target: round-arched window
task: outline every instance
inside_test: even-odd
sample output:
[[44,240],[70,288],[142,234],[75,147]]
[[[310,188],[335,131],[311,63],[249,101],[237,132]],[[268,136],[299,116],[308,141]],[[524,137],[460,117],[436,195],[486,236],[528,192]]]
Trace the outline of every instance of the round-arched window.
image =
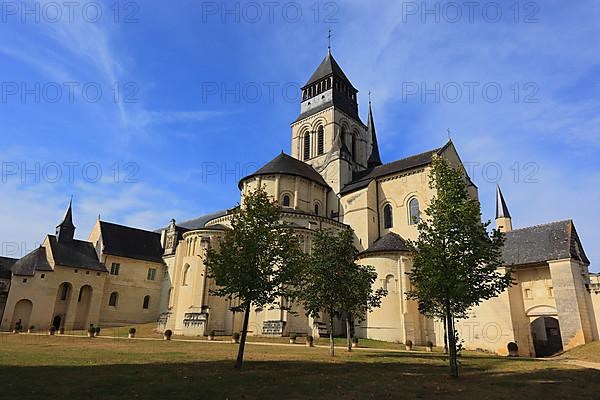
[[409,225],[413,225],[418,223],[420,219],[420,211],[419,202],[417,198],[412,198],[409,202]]
[[384,222],[384,229],[389,229],[393,227],[393,212],[392,205],[388,204],[384,206],[383,214]]
[[284,195],[283,198],[282,203],[284,207],[290,207],[290,196],[288,195]]

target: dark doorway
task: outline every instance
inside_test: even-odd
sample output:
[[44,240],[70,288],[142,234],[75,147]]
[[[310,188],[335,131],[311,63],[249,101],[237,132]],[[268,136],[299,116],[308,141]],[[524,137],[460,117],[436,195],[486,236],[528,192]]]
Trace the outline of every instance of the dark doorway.
[[52,324],[56,329],[60,329],[61,328],[61,324],[62,320],[61,316],[57,315],[58,316],[55,316],[53,320],[53,324]]
[[531,330],[536,356],[537,357],[546,357],[562,351],[563,347],[559,322],[556,318],[550,317],[539,317],[531,323]]

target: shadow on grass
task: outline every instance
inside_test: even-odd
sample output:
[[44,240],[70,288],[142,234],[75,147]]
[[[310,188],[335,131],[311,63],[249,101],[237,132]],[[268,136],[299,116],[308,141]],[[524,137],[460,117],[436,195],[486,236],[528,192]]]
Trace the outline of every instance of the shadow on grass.
[[[456,381],[448,377],[447,371],[428,357],[419,356],[424,362],[417,360],[361,362],[247,361],[241,371],[234,370],[232,361],[193,362],[187,363],[125,364],[97,366],[53,366],[31,367],[7,366],[0,367],[3,397],[35,399],[61,398],[72,399],[161,399],[296,399],[307,398],[330,399],[361,399],[365,398],[384,399],[410,398],[425,399],[431,398],[450,399],[466,398],[503,399],[527,398],[536,399],[593,399],[600,391],[600,371],[579,369],[567,369],[542,363],[545,368],[502,368],[502,360],[495,359],[486,364],[463,369],[463,376]],[[402,354],[389,354],[395,357],[406,357]]]

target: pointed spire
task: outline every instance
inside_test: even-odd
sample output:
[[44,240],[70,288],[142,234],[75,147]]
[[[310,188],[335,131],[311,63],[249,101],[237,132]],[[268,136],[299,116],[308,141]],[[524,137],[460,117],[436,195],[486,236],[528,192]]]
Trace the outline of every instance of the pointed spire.
[[496,196],[496,219],[503,218],[511,218],[509,211],[499,185],[497,185]]
[[374,120],[372,110],[371,97],[371,93],[369,90],[369,109],[367,129],[367,133],[371,138],[372,145],[372,149],[371,153],[367,162],[367,167],[371,168],[382,165],[378,145]]
[[72,208],[72,195],[68,207],[62,222],[56,227],[56,237],[59,242],[72,241],[74,237],[74,232],[76,228],[73,223]]

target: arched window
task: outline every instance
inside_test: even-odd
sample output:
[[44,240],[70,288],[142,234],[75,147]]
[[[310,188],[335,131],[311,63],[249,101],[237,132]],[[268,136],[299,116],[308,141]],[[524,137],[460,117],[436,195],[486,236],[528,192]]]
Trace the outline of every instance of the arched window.
[[384,289],[390,291],[396,290],[395,289],[395,285],[394,276],[390,274],[386,276],[384,283]]
[[314,211],[315,215],[320,215],[320,208],[318,203],[315,203],[314,207]]
[[322,155],[324,152],[324,131],[323,126],[319,126],[317,132],[318,132],[317,136],[318,136],[317,142],[318,140],[318,155]]
[[184,265],[184,269],[182,283],[183,286],[187,286],[189,284],[189,280],[190,268],[191,268],[189,264]]
[[412,198],[409,202],[409,225],[413,225],[418,223],[420,219],[420,215],[419,202],[417,198]]
[[284,207],[289,207],[290,205],[290,197],[289,195],[285,195],[284,194],[282,203]]
[[393,227],[393,212],[392,205],[390,204],[386,204],[383,211],[384,217],[384,229],[389,229]]
[[310,157],[310,135],[308,131],[307,133],[305,133],[303,141],[303,150],[304,160],[308,160]]
[[111,306],[115,307],[117,306],[118,298],[118,294],[117,292],[113,292],[110,294],[109,301],[108,305]]
[[342,128],[341,131],[341,136],[342,144],[346,145],[346,132],[345,128]]
[[353,161],[357,161],[358,157],[357,156],[357,147],[358,149],[357,142],[357,138],[355,134],[352,135],[351,152]]
[[143,304],[143,309],[148,309],[150,304],[150,297],[151,296],[147,295],[144,297]]

